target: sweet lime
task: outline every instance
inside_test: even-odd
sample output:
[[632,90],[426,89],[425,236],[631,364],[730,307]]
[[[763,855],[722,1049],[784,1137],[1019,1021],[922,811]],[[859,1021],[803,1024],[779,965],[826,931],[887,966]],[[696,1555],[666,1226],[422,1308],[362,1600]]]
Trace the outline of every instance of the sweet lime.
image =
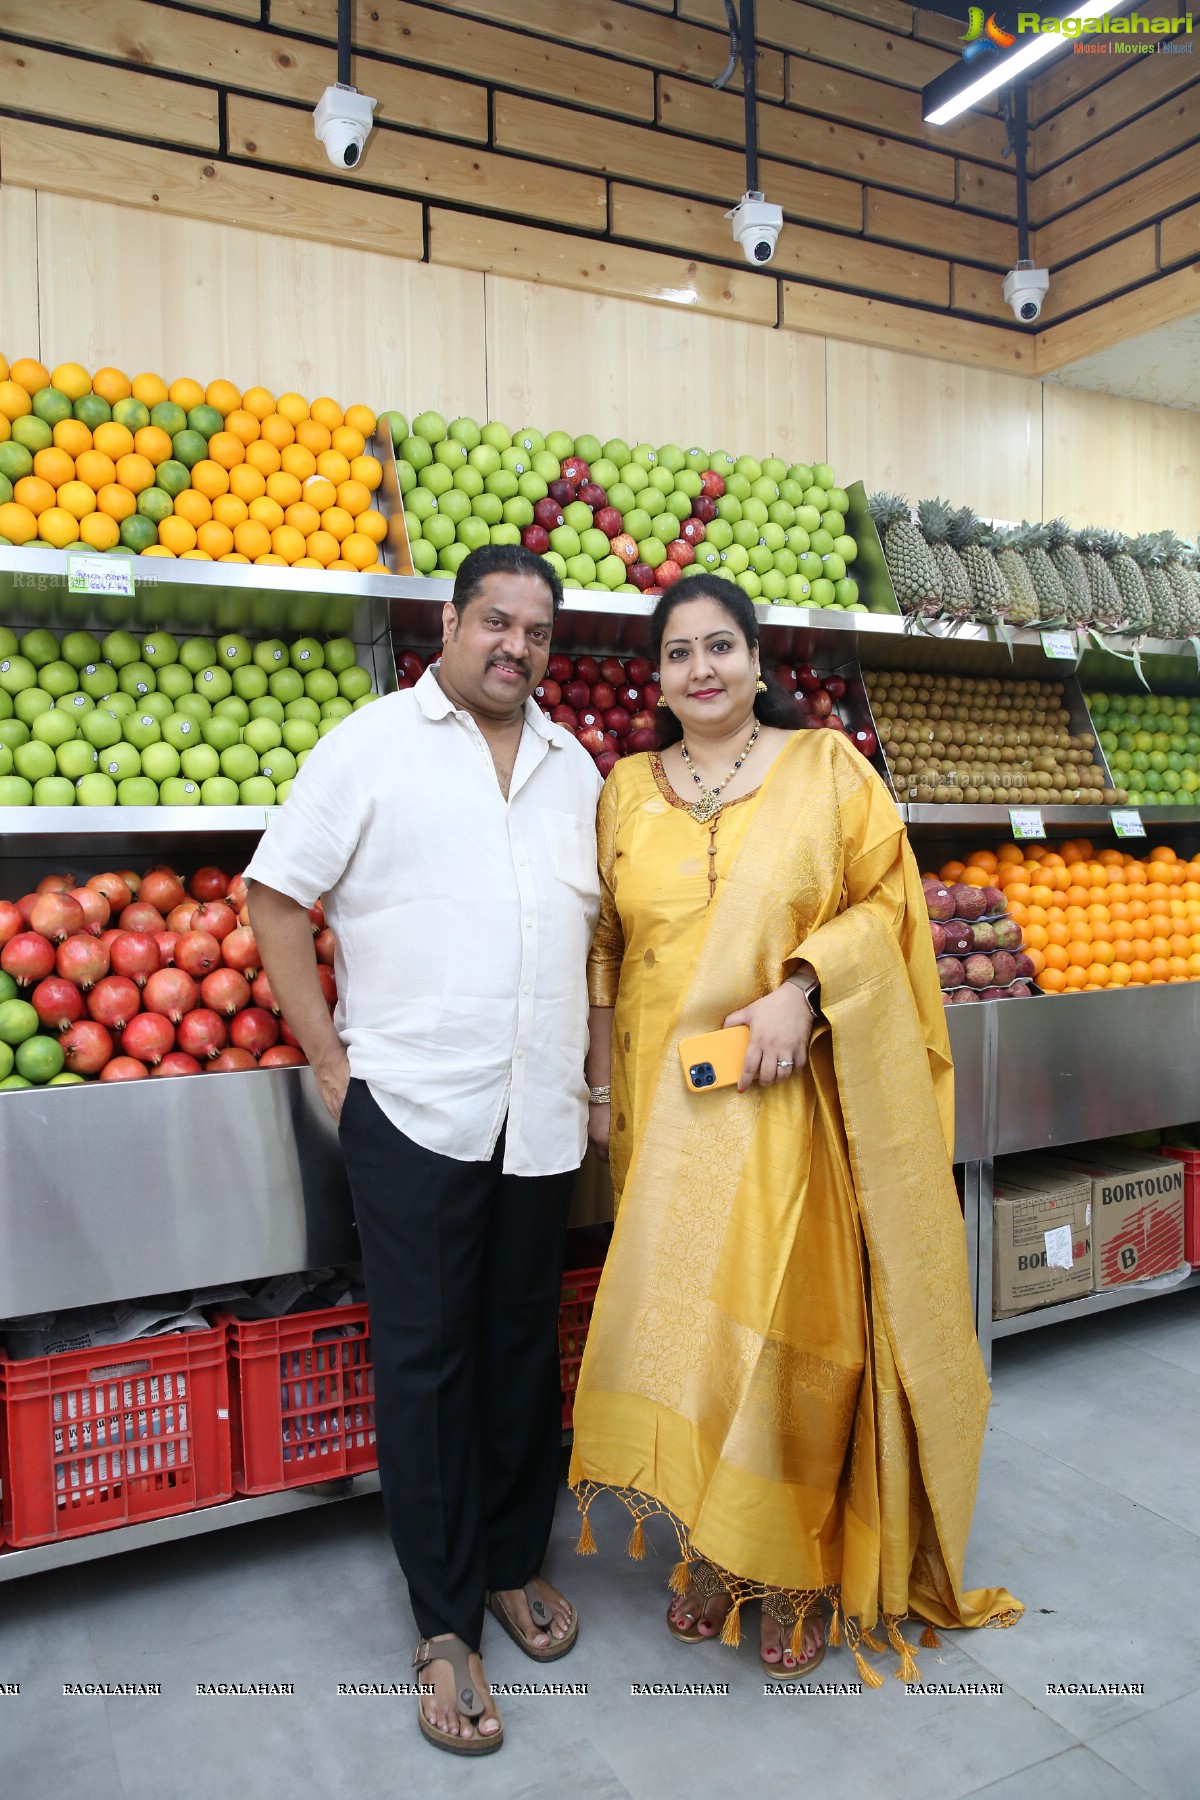
[[12,425],[12,439],[34,453],[50,447],[53,441],[52,427],[32,413],[15,420]]
[[172,438],[187,428],[187,416],[183,408],[173,401],[165,400],[157,403],[150,409],[150,424],[165,431]]
[[65,1054],[57,1039],[39,1035],[22,1042],[16,1050],[15,1063],[17,1073],[36,1085],[44,1085],[64,1070]]
[[139,553],[158,541],[158,528],[155,522],[140,512],[135,512],[122,521],[120,528],[121,543],[128,549]]
[[108,422],[112,417],[111,407],[101,396],[89,393],[84,395],[74,403],[74,416],[94,432],[100,425]]
[[0,1043],[0,1079],[6,1079],[12,1073],[15,1059],[13,1049],[7,1043]]
[[117,401],[113,407],[112,416],[114,422],[123,425],[133,434],[149,425],[151,421],[150,411],[142,401],[130,397]]
[[137,512],[157,525],[173,513],[173,500],[171,494],[158,485],[143,489],[137,498]]
[[190,468],[175,456],[161,463],[156,470],[156,485],[173,498],[190,486]]
[[189,470],[197,463],[207,457],[207,440],[202,434],[192,429],[179,431],[172,439],[173,459]]
[[33,455],[30,450],[17,441],[10,440],[0,445],[0,474],[15,482],[31,474],[33,467]]
[[189,429],[202,435],[206,440],[224,429],[224,421],[220,412],[214,407],[202,404],[191,409],[187,416],[187,424]]
[[38,1014],[32,1005],[22,999],[10,999],[0,1003],[0,1042],[15,1047],[34,1036],[39,1026]]

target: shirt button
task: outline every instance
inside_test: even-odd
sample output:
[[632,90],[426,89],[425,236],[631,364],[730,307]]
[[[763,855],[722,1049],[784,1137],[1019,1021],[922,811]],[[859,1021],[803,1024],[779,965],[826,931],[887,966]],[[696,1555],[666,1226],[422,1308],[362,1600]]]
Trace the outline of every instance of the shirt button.
[[532,928],[532,921],[530,918],[526,918],[523,922],[524,928],[528,930]]
[[530,984],[524,984],[522,992],[527,995],[531,992],[531,988]]
[[524,1049],[518,1049],[517,1053],[518,1059],[523,1059],[525,1054]]

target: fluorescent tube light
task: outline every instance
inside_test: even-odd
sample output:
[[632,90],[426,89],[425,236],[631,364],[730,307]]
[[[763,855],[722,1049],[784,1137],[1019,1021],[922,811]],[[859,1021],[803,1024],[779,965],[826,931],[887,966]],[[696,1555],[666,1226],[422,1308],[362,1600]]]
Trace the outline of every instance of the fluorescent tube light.
[[[949,69],[923,92],[923,118],[926,123],[938,125],[948,122],[1024,72],[1047,56],[1078,39],[1057,33],[1033,33],[1025,42],[1004,55],[988,58],[983,69],[974,74],[975,65],[963,64],[963,71]],[[1087,20],[1123,10],[1114,0],[1089,0],[1061,17],[1065,20]],[[945,99],[940,98],[951,78],[961,80],[969,67],[972,71],[972,78]]]

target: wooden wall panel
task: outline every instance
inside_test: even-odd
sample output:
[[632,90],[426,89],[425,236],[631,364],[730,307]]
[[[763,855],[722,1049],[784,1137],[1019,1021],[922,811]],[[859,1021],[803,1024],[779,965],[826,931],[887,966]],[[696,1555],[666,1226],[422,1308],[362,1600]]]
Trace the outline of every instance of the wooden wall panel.
[[951,264],[951,283],[952,299],[955,310],[987,318],[998,324],[1011,326],[1013,317],[1011,309],[1003,297],[1001,277],[997,272],[958,264]]
[[1017,377],[916,358],[854,344],[829,342],[828,351],[828,458],[836,470],[855,471],[870,490],[881,487],[907,494],[913,501],[938,494],[996,518],[1040,518],[1042,483],[1041,450],[1041,395],[1038,385]]
[[1197,496],[1200,492],[1200,413],[1117,398],[1047,382],[1044,389],[1045,473],[1045,517],[1063,516],[1076,526],[1098,521],[1132,533],[1170,528],[1192,538],[1197,526]]
[[1037,127],[1030,135],[1029,172],[1036,176],[1092,143],[1096,143],[1134,117],[1147,111],[1197,80],[1194,55],[1156,54],[1137,58],[1119,72],[1119,77],[1084,95]]
[[37,230],[37,197],[33,190],[0,184],[0,351],[10,362],[21,355],[41,356],[41,339],[38,298],[39,280]]
[[110,129],[117,118],[127,134],[213,151],[219,148],[218,93],[212,88],[165,80],[0,39],[0,95],[6,108],[55,121],[66,117],[79,124]]
[[[1160,104],[1152,112],[1106,134],[1100,143],[1091,145],[1036,179],[1030,187],[1030,219],[1041,224],[1097,195],[1107,199],[1107,193],[1139,170],[1152,166],[1200,136],[1200,99],[1192,88]],[[1177,59],[1155,57],[1146,60],[1170,62]]]
[[515,427],[522,422],[638,438],[758,454],[821,458],[825,449],[825,347],[823,339],[580,292],[568,293],[489,275],[487,282],[488,393],[490,413]]
[[[1031,124],[1037,124],[1081,96],[1125,74],[1138,58],[1109,55],[1077,55],[1069,51],[1052,55],[1049,67],[1031,81],[1029,95],[1029,116]],[[1168,0],[1139,0],[1136,9],[1140,15],[1152,19],[1160,17],[1170,19],[1178,15],[1179,7]]]
[[794,56],[788,63],[788,105],[821,116],[843,120],[900,138],[923,143],[938,150],[1002,164],[1006,131],[1000,119],[971,112],[955,120],[951,140],[945,128],[926,125],[921,116],[921,101],[918,92],[828,65],[818,65]]
[[1072,363],[1164,325],[1200,312],[1200,261],[1165,274],[1062,323],[1052,324],[1037,337],[1037,367],[1039,374],[1051,374]]
[[1031,377],[1035,372],[1037,348],[1033,340],[1013,330],[1001,330],[985,323],[869,297],[840,293],[795,280],[782,283],[781,325],[807,333],[822,333],[833,339],[983,368],[1020,372]]
[[1129,235],[1120,242],[1054,271],[1047,303],[1042,316],[1045,325],[1092,305],[1121,290],[1153,278],[1157,271],[1156,228],[1149,226]]
[[1011,268],[1017,256],[1016,228],[1000,220],[870,188],[866,190],[868,235],[895,243],[922,244],[935,253],[959,257],[1002,270]]
[[[911,39],[912,12],[904,7],[898,26],[887,30],[826,8],[803,4],[800,0],[757,0],[756,27],[760,41],[776,45],[817,62],[837,65],[919,91],[956,60],[944,51]],[[722,7],[713,7],[710,0],[704,7],[706,16],[724,16]],[[694,17],[695,0],[682,0],[684,13]]]
[[1200,200],[1197,203],[1163,220],[1159,227],[1160,260],[1162,268],[1169,268],[1177,263],[1200,256]]
[[382,406],[401,393],[421,393],[424,404],[481,414],[486,410],[483,281],[475,274],[203,222],[160,217],[85,200],[43,194],[38,197],[42,358],[161,371],[168,379],[185,372],[204,382],[223,375],[242,387],[261,382],[276,392],[289,388]]
[[1200,146],[1194,146],[1166,158],[1107,193],[1098,196],[1031,233],[1034,262],[1051,268],[1121,237],[1145,222],[1191,201],[1200,193]]
[[983,166],[960,158],[956,163],[956,198],[965,207],[995,215],[1016,226],[1016,180],[1014,175],[1005,169]]

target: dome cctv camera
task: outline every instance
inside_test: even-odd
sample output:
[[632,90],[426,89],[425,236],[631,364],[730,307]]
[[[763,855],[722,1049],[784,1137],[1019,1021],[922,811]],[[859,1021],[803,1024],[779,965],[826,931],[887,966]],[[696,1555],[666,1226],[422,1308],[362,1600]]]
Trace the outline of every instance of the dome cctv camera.
[[782,208],[766,202],[763,193],[751,189],[745,193],[737,206],[724,216],[732,220],[733,237],[740,243],[745,259],[753,266],[760,266],[772,261],[778,238],[783,226]]
[[1003,296],[1019,322],[1029,324],[1039,319],[1050,284],[1049,270],[1035,267],[1031,261],[1021,261],[1005,277],[1003,283]]
[[373,123],[372,114],[377,101],[351,86],[337,84],[326,87],[313,113],[315,135],[322,141],[330,162],[337,168],[355,168],[359,162]]

